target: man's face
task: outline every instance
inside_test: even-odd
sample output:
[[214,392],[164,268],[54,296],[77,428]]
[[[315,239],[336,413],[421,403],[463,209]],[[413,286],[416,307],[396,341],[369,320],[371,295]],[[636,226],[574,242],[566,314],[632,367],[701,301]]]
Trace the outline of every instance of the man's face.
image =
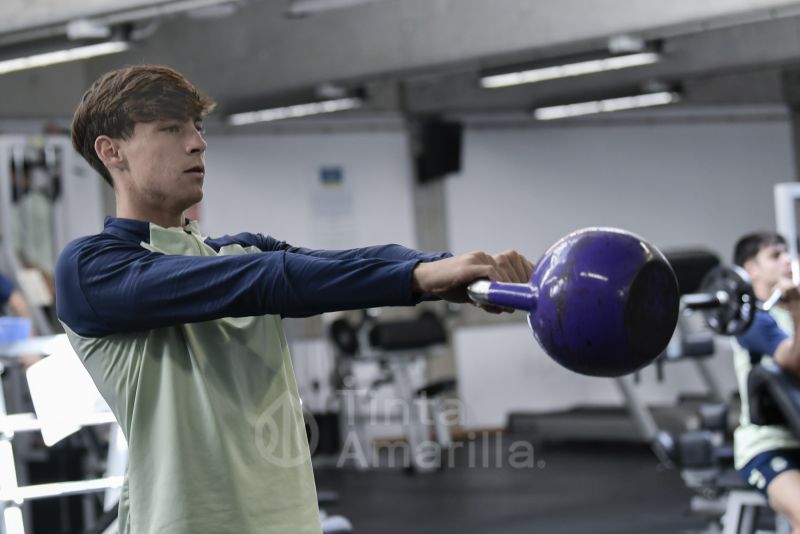
[[754,283],[759,283],[767,285],[771,287],[776,285],[782,277],[791,278],[791,260],[785,244],[774,244],[762,247],[754,259],[747,261],[745,266],[752,278]]
[[151,207],[183,210],[199,202],[204,194],[202,189],[205,171],[204,156],[207,145],[202,135],[202,120],[161,120],[145,123],[136,123],[131,137],[120,141],[120,151],[124,158],[123,172],[117,184],[135,201]]

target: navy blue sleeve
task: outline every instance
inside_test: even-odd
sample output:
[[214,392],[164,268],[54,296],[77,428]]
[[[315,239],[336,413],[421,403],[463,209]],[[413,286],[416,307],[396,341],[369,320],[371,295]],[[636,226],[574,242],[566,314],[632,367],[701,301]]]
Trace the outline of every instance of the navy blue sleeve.
[[774,318],[768,313],[760,310],[756,312],[753,323],[747,331],[737,337],[737,341],[744,349],[749,351],[753,355],[761,355],[774,356],[776,350],[782,341],[789,337],[778,325]]
[[298,247],[293,247],[283,243],[284,250],[295,253],[316,257],[342,260],[359,258],[363,259],[370,258],[375,258],[397,260],[402,261],[413,260],[429,262],[451,257],[453,255],[447,252],[437,253],[428,253],[393,244],[335,251],[329,250],[314,250]]
[[100,235],[76,241],[67,246],[60,256],[56,268],[57,310],[60,320],[79,335],[93,337],[231,317],[276,314],[287,316],[307,316],[329,311],[385,306],[417,304],[419,297],[412,292],[412,273],[419,260],[390,260],[374,258],[338,259],[310,256],[283,250],[265,253],[219,256],[183,256],[155,253],[112,236]]
[[[427,253],[405,247],[395,244],[391,244],[345,250],[313,250],[305,248],[291,246],[286,243],[275,240],[270,237],[266,239],[273,241],[269,244],[276,250],[283,250],[308,256],[340,260],[363,259],[379,259],[405,261],[431,262],[453,256],[450,252],[434,253]],[[419,301],[429,301],[440,300],[434,294],[425,293],[419,296]]]
[[254,247],[262,251],[267,252],[279,250],[273,244],[278,242],[271,237],[260,234],[248,233],[246,232],[233,235],[225,235],[219,238],[206,238],[204,242],[218,252],[222,247],[230,245],[239,245],[243,247]]
[[13,283],[9,279],[2,275],[0,275],[0,305],[6,305],[10,299],[11,295],[15,289]]
[[383,245],[345,250],[315,250],[292,246],[283,241],[279,241],[270,236],[266,236],[262,234],[242,233],[231,236],[227,235],[216,239],[208,238],[204,241],[218,252],[222,246],[236,244],[246,247],[255,247],[264,252],[271,252],[282,251],[315,257],[341,260],[374,258],[379,259],[405,261],[409,260],[426,261],[434,261],[452,256],[449,252],[431,253],[423,252],[394,244]]

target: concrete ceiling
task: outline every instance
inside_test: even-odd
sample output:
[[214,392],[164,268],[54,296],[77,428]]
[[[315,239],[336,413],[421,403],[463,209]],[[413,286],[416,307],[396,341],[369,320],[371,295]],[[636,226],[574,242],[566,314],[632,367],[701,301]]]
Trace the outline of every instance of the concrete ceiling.
[[207,4],[217,4],[225,1],[238,2],[238,0],[4,0],[0,7],[0,42],[6,41],[17,34],[22,38],[35,36],[37,32],[49,28],[55,30],[67,22],[79,19],[90,19],[94,20],[119,19],[132,20],[159,15],[163,16],[187,9],[199,8]]
[[[654,81],[681,84],[690,104],[753,104],[782,102],[782,73],[800,63],[800,1],[759,0],[674,0],[666,3],[647,0],[389,0],[322,12],[301,18],[286,17],[290,0],[251,0],[240,4],[235,14],[221,18],[197,18],[184,15],[135,22],[148,30],[135,48],[125,54],[0,76],[0,117],[69,117],[84,88],[100,73],[122,65],[141,62],[163,63],[176,67],[219,101],[221,112],[250,109],[299,98],[323,83],[366,87],[371,111],[405,110],[414,113],[447,112],[520,112],[537,105],[581,100],[632,89]],[[480,70],[604,48],[609,37],[622,34],[663,40],[664,61],[648,67],[498,90],[482,90],[477,83]],[[176,8],[187,1],[121,0],[6,0],[0,4],[0,56],[4,55],[3,39],[19,41],[44,27],[56,32],[66,21],[84,17],[103,18],[122,11],[133,13],[142,8]]]

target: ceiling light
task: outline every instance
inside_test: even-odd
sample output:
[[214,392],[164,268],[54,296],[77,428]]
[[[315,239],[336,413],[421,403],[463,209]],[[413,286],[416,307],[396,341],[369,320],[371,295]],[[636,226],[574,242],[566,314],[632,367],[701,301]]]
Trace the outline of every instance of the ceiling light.
[[42,67],[50,65],[80,60],[98,56],[119,53],[128,50],[130,46],[126,41],[112,41],[56,51],[43,53],[17,58],[0,61],[0,74],[4,74],[12,72]]
[[602,58],[526,70],[508,73],[483,76],[480,83],[483,88],[498,88],[524,84],[535,83],[543,81],[623,69],[652,64],[658,62],[661,56],[655,52],[643,52]]
[[288,8],[287,15],[295,17],[304,16],[331,10],[346,8],[377,2],[379,0],[293,0]]
[[261,122],[266,122],[341,111],[353,109],[360,107],[363,102],[361,98],[342,98],[337,99],[261,110],[234,114],[228,117],[229,124],[236,126]]
[[675,92],[664,91],[660,92],[594,101],[547,107],[538,108],[534,110],[534,115],[537,120],[552,120],[578,116],[649,107],[671,104],[680,101],[680,95]]
[[69,40],[74,41],[84,39],[92,39],[96,40],[107,39],[111,37],[112,31],[110,26],[88,19],[76,19],[67,23],[66,28],[66,35]]

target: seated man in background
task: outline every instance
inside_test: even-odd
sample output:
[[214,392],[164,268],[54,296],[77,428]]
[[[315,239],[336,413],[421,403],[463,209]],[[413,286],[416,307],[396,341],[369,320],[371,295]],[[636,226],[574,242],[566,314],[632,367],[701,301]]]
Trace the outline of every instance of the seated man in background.
[[[514,251],[492,256],[480,252],[451,258],[447,253],[428,254],[393,244],[346,251],[316,251],[295,247],[266,235],[245,233],[213,239],[202,236],[196,223],[185,218],[185,211],[203,198],[205,141],[201,122],[215,104],[175,70],[162,66],[137,65],[106,73],[86,91],[73,119],[72,138],[75,148],[115,190],[117,217],[106,220],[104,233],[70,242],[58,259],[56,274],[58,315],[76,351],[120,423],[129,444],[129,460],[119,510],[120,534],[317,534],[321,531],[313,475],[301,404],[280,319],[285,316],[306,316],[329,311],[393,305],[412,305],[432,296],[466,303],[466,284],[479,278],[516,282],[528,281],[533,265]],[[246,195],[275,193],[266,178],[262,191],[241,191]]]
[[755,296],[762,301],[767,300],[778,287],[784,292],[780,303],[768,312],[757,311],[752,326],[733,341],[735,367],[742,404],[740,424],[734,435],[735,466],[750,485],[766,495],[772,508],[785,516],[792,523],[793,534],[800,534],[800,440],[787,427],[770,425],[756,425],[750,422],[747,393],[747,378],[752,366],[765,358],[771,358],[783,369],[800,377],[800,340],[800,295],[791,279],[791,263],[784,238],[772,231],[745,235],[735,245],[734,262],[745,269],[751,277]]

